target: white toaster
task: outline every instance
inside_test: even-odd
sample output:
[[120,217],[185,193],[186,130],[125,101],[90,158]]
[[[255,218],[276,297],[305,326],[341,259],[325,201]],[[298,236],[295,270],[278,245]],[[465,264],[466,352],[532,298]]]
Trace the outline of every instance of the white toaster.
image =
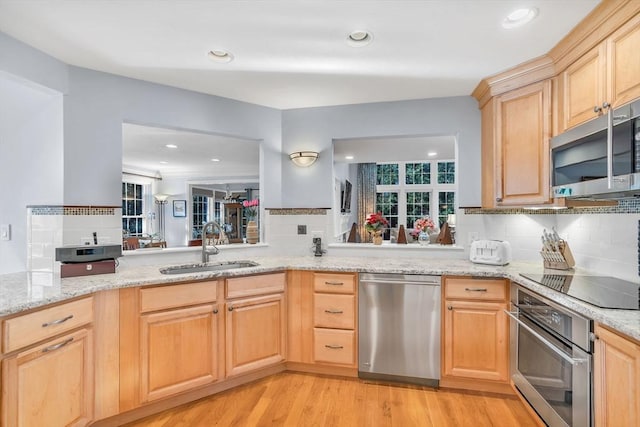
[[469,256],[471,262],[475,263],[495,265],[505,265],[509,263],[512,257],[510,244],[506,241],[494,240],[476,240],[471,243]]

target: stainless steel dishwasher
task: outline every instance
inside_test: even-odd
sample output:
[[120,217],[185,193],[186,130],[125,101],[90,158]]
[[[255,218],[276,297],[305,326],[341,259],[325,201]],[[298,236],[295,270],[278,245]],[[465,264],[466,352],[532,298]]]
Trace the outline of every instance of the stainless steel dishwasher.
[[440,375],[440,316],[441,276],[393,274],[360,274],[359,285],[359,342],[358,347],[359,359],[358,368],[359,378],[407,382],[438,387]]

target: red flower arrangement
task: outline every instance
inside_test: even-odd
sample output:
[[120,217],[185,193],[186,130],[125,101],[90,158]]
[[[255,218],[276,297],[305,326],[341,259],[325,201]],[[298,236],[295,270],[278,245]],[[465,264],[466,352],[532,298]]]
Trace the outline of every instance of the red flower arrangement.
[[365,222],[365,229],[369,232],[380,231],[389,225],[389,221],[383,216],[381,212],[376,213],[372,213],[367,215]]
[[243,207],[247,210],[247,213],[250,218],[255,218],[257,215],[257,207],[259,204],[259,199],[255,199],[251,200],[244,200],[242,203]]

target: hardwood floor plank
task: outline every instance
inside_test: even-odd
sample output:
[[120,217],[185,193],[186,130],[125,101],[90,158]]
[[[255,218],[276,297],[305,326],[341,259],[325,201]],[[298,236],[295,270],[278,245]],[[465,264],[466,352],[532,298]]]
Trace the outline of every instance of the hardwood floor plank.
[[255,382],[130,423],[126,427],[194,427],[231,426],[340,427],[345,426],[390,427],[466,427],[534,427],[536,424],[518,398],[477,392],[463,392],[447,389],[434,389],[425,387],[374,383],[351,378],[338,378],[299,373],[285,372]]

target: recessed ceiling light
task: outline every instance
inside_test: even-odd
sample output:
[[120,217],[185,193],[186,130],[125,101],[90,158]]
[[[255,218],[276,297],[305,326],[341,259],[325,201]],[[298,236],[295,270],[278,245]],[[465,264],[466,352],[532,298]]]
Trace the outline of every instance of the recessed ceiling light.
[[360,47],[368,45],[373,40],[373,35],[371,32],[364,30],[355,30],[349,34],[347,38],[347,42],[350,46],[355,47]]
[[349,155],[345,156],[345,159],[348,160],[353,160],[354,158],[354,156],[352,155]]
[[523,25],[533,20],[538,14],[538,8],[522,8],[516,10],[511,13],[503,20],[502,24],[503,28],[508,29],[515,28]]
[[165,146],[168,148],[174,149],[178,148],[178,146],[174,144],[166,144]]
[[430,157],[433,157],[437,155],[437,152],[431,151],[426,154]]
[[158,163],[163,164],[168,164],[168,162],[166,161],[161,161]]
[[221,161],[217,158],[212,158],[211,161],[214,162],[218,162]]
[[219,49],[215,49],[208,52],[208,56],[210,60],[217,62],[224,63],[231,62],[234,58],[232,54],[224,50]]

